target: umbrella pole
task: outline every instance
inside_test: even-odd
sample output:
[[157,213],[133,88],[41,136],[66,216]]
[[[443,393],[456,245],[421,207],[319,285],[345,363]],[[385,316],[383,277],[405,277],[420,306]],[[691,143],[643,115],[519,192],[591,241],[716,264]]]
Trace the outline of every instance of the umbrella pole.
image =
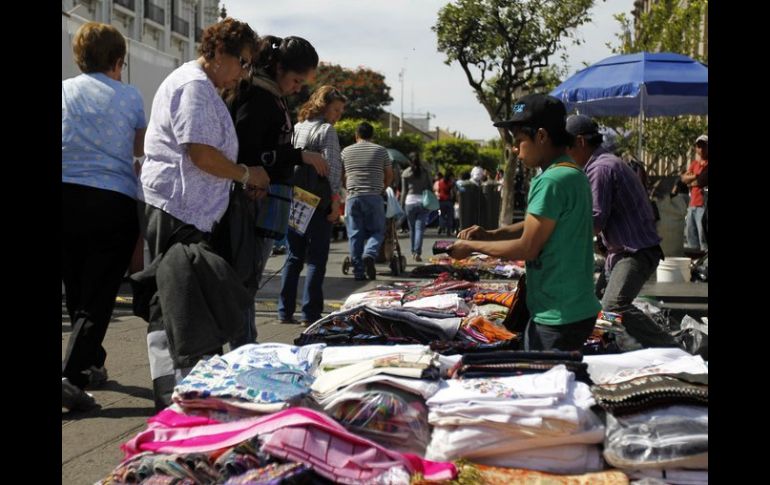
[[643,158],[642,151],[642,146],[644,126],[643,124],[644,120],[644,96],[646,89],[645,85],[643,83],[640,91],[640,103],[639,126],[638,149],[638,157],[640,162],[644,165],[646,164]]

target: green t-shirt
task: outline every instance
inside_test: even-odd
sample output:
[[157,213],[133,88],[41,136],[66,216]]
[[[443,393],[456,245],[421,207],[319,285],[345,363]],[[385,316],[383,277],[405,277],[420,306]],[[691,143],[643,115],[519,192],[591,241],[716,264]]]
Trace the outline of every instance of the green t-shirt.
[[594,293],[593,268],[592,196],[588,178],[582,170],[566,166],[556,167],[558,163],[571,162],[568,156],[559,157],[541,174],[532,180],[529,195],[527,212],[556,221],[554,230],[537,259],[526,262],[527,292],[527,305],[535,321],[540,324],[555,325],[574,323],[597,314],[601,306]]

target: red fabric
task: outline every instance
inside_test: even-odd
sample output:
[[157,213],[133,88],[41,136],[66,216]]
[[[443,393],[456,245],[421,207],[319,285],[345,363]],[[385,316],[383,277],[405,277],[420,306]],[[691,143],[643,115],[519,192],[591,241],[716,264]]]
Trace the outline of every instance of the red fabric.
[[[689,205],[692,207],[700,207],[704,205],[703,191],[703,187],[690,187],[690,201]],[[701,161],[695,160],[691,162],[688,172],[691,172],[697,176],[703,171],[708,164],[708,161]]]
[[438,201],[447,201],[451,199],[451,191],[453,184],[451,181],[447,183],[443,178],[438,181]]

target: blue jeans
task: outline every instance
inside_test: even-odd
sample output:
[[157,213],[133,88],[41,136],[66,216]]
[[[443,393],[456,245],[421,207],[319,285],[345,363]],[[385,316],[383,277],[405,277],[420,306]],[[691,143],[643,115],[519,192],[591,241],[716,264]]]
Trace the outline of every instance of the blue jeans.
[[439,227],[446,229],[448,234],[453,230],[454,220],[454,203],[450,200],[445,201],[440,201],[440,212]]
[[300,235],[291,228],[288,232],[288,250],[286,263],[283,270],[281,280],[281,289],[278,306],[279,318],[287,320],[293,317],[296,306],[296,297],[299,277],[306,261],[307,267],[302,303],[302,319],[313,323],[320,318],[324,303],[323,286],[330,246],[332,223],[327,220],[326,215],[316,211],[313,216],[304,235]]
[[423,237],[427,223],[427,219],[430,212],[421,205],[423,204],[408,204],[406,207],[406,212],[410,230],[411,250],[413,254],[421,255],[422,251],[422,247]]
[[379,195],[364,195],[350,198],[346,200],[345,216],[349,241],[351,264],[356,277],[364,277],[363,257],[367,256],[376,260],[380,247],[383,243],[385,230],[385,211],[383,198]]
[[698,207],[689,206],[687,209],[686,220],[686,228],[685,237],[687,247],[697,249],[699,248],[703,251],[707,251],[708,247],[702,223],[703,215],[705,211],[705,207],[702,206]]

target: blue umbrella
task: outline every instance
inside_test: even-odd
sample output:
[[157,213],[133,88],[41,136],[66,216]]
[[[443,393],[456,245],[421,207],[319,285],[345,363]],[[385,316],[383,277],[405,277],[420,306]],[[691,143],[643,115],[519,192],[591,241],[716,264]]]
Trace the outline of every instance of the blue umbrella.
[[579,71],[556,88],[549,94],[563,101],[568,111],[576,110],[590,116],[644,116],[708,115],[708,70],[706,66],[686,56],[672,53],[640,53],[612,56]]
[[578,72],[554,89],[550,94],[563,101],[568,111],[574,110],[590,116],[639,116],[640,131],[638,155],[641,159],[643,121],[645,117],[688,115],[708,115],[708,70],[705,65],[681,54],[640,52],[632,54],[612,56],[596,63]]

